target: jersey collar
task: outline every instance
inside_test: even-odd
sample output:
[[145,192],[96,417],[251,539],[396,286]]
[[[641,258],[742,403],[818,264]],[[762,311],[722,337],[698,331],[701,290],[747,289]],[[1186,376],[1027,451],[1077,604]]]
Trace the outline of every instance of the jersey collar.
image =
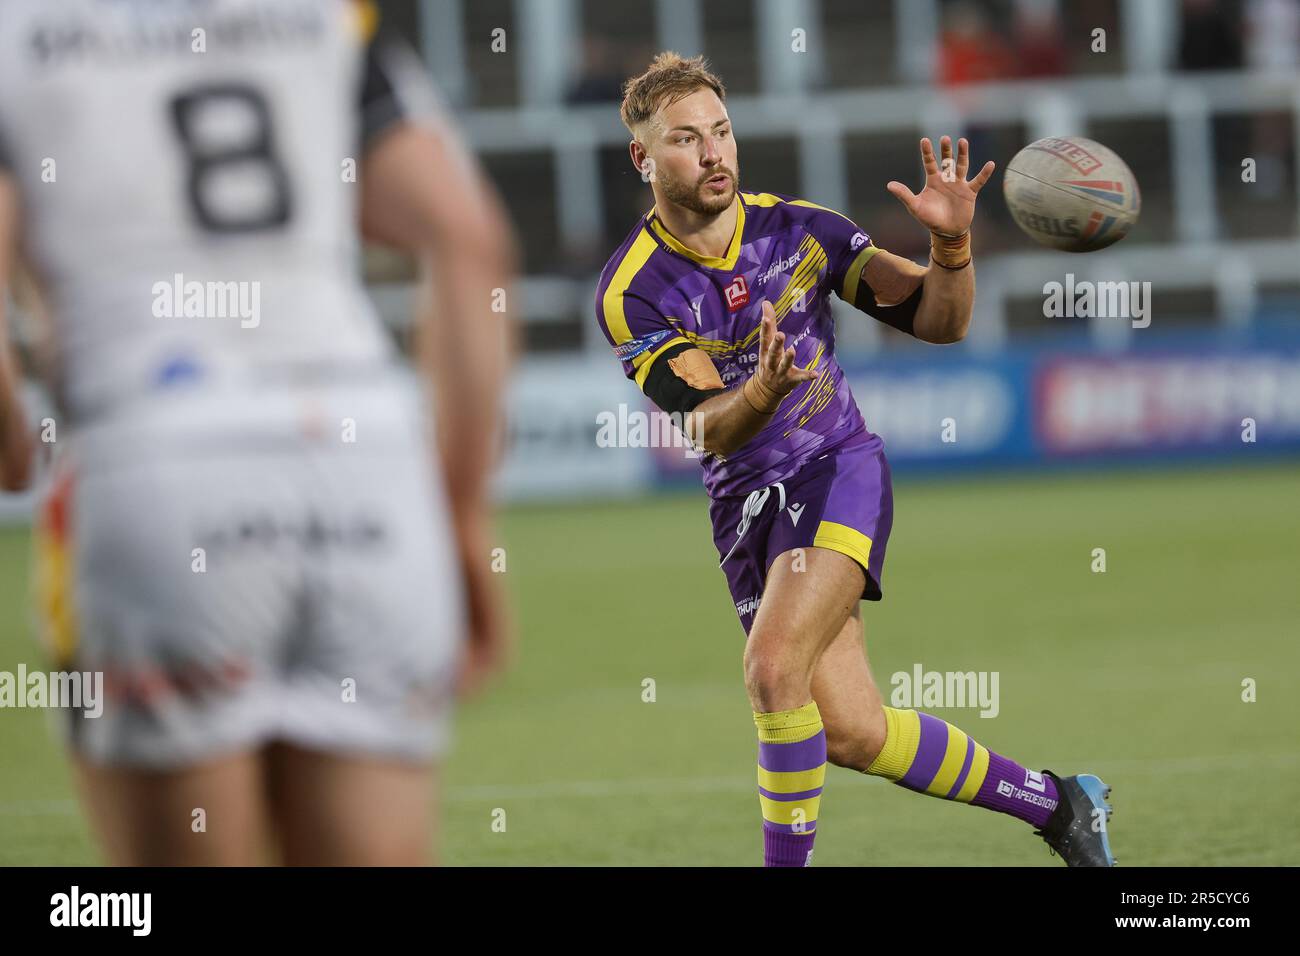
[[646,223],[649,229],[672,250],[698,264],[704,267],[729,271],[733,269],[738,259],[746,219],[745,204],[738,190],[736,194],[737,214],[735,230],[725,256],[721,257],[705,256],[687,247],[671,234],[662,223],[653,207],[646,215]]

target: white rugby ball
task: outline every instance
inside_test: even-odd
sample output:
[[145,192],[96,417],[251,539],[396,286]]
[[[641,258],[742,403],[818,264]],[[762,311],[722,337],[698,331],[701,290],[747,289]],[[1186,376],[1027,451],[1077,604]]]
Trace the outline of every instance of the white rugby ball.
[[1137,221],[1141,203],[1137,181],[1129,167],[1116,153],[1100,143],[1082,137],[1042,138],[1020,150],[1006,167],[1003,183],[1004,197],[1019,227],[1040,244],[1071,252],[1088,252],[1102,249],[1122,239]]

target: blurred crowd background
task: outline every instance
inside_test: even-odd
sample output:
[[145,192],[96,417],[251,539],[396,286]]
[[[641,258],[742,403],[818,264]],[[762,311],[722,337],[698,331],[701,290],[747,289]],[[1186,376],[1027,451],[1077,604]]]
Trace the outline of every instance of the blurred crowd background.
[[[1059,459],[1177,453],[1216,457],[1242,452],[1241,419],[1269,420],[1247,452],[1294,448],[1300,439],[1295,318],[1300,299],[1300,0],[647,0],[631,4],[595,0],[391,0],[382,4],[385,23],[415,42],[506,202],[523,239],[525,274],[518,305],[526,351],[517,383],[507,494],[638,489],[693,470],[656,452],[654,468],[594,449],[595,414],[640,397],[623,382],[593,319],[592,297],[600,267],[654,200],[630,163],[618,109],[622,85],[662,49],[705,55],[724,81],[739,147],[741,188],[798,195],[849,214],[884,248],[921,260],[928,239],[884,188],[890,178],[919,183],[918,137],[968,135],[975,164],[993,158],[1000,168],[979,201],[974,232],[979,273],[975,326],[956,349],[930,349],[837,303],[837,348],[872,428],[882,433],[902,465],[1000,464],[1015,467]],[[1084,134],[1124,156],[1139,180],[1144,205],[1138,226],[1123,242],[1103,252],[1077,257],[1036,247],[1013,223],[1001,195],[1001,171],[1020,148],[1039,137]],[[1152,325],[1139,331],[1121,320],[1044,318],[1044,283],[1064,280],[1068,271],[1085,280],[1150,282]],[[395,322],[405,313],[403,264],[373,253],[367,265],[377,296]],[[961,451],[937,446],[929,419],[959,407],[979,425]],[[1172,366],[1142,356],[1176,347],[1184,357]],[[1057,359],[1067,351],[1078,361],[1063,369]]]
[[[966,134],[977,158],[1006,163],[1022,145],[1042,135],[1082,134],[1106,143],[1126,158],[1141,183],[1144,207],[1140,226],[1126,244],[1148,250],[1241,239],[1295,240],[1300,210],[1296,179],[1297,71],[1300,67],[1300,4],[1293,0],[651,0],[631,4],[592,0],[404,0],[382,4],[386,22],[418,44],[504,196],[522,233],[528,276],[590,282],[653,198],[630,164],[617,110],[624,80],[642,71],[659,48],[706,55],[726,84],[741,152],[741,187],[798,194],[849,213],[882,246],[909,256],[924,256],[926,239],[884,189],[888,179],[918,179],[918,135]],[[564,283],[537,283],[528,297],[528,344],[534,352],[597,347],[585,295],[568,292]],[[1029,249],[1000,200],[1000,174],[981,201],[977,235],[982,256]],[[1214,285],[1157,289],[1160,312],[1195,321],[1213,319]],[[1043,332],[1035,300],[1018,304],[1015,288],[1008,290],[1011,334]],[[1300,281],[1271,274],[1256,276],[1262,290],[1300,290]],[[1242,182],[1241,162],[1255,160],[1255,182]],[[803,31],[803,53],[792,52],[793,31]],[[849,337],[850,348],[878,346]]]
[[[979,199],[974,230],[978,288],[972,331],[961,345],[934,349],[862,315],[835,298],[838,352],[871,429],[883,435],[896,465],[952,476],[964,466],[1017,469],[1094,459],[1263,457],[1300,449],[1300,0],[378,0],[383,28],[405,37],[419,52],[470,145],[499,190],[521,237],[524,275],[512,302],[524,350],[511,385],[508,450],[498,489],[506,499],[640,493],[698,481],[698,467],[678,451],[605,446],[598,438],[600,415],[652,408],[622,374],[594,318],[593,299],[600,269],[654,200],[628,156],[629,135],[618,118],[622,86],[661,50],[705,55],[727,86],[743,189],[797,195],[848,214],[882,247],[923,262],[928,238],[884,187],[892,178],[920,187],[919,137],[969,137],[974,167],[992,158],[999,168]],[[1043,136],[1087,135],[1125,158],[1141,185],[1142,217],[1125,240],[1083,257],[1040,248],[1016,227],[1002,197],[1002,171],[1020,148]],[[1149,283],[1151,325],[1137,330],[1123,319],[1045,317],[1045,285],[1078,280]],[[374,301],[400,338],[411,313],[412,265],[404,259],[370,247],[363,263]],[[956,445],[941,444],[937,422],[960,412],[965,427]],[[1259,425],[1247,441],[1244,419]]]

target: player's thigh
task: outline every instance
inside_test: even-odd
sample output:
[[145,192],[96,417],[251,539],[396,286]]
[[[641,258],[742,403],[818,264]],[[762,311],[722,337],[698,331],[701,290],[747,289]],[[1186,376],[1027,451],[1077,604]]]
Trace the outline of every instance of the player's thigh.
[[258,865],[265,842],[266,820],[262,766],[257,752],[245,752],[215,759],[182,769],[154,770],[98,765],[79,758],[74,761],[78,786],[92,822],[106,850],[109,864],[124,866],[217,865]]
[[434,816],[437,774],[434,765],[316,751],[281,743],[268,749],[268,773],[271,810],[286,865],[412,866],[433,863],[432,844],[435,837]]
[[815,666],[828,644],[837,636],[860,599],[866,579],[860,565],[849,556],[827,549],[814,547],[780,554],[770,567],[762,599],[744,651],[746,682],[755,709],[768,711],[795,708],[807,702],[806,696]]
[[863,640],[862,623],[856,609],[822,655],[813,674],[812,692],[825,726],[829,760],[834,764],[862,771],[868,766],[883,745],[886,727],[883,709],[883,699],[872,675]]

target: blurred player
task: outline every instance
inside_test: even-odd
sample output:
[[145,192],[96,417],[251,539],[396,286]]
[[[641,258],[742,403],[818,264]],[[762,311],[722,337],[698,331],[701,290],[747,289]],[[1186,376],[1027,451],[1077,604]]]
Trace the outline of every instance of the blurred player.
[[[58,666],[104,673],[106,706],[100,719],[72,718],[69,736],[85,801],[111,861],[121,864],[256,864],[273,834],[282,860],[295,864],[414,864],[430,859],[436,762],[446,746],[451,699],[495,668],[507,648],[490,571],[486,483],[497,436],[507,337],[497,304],[513,276],[514,238],[496,198],[448,125],[413,53],[376,37],[373,7],[344,0],[222,0],[170,3],[8,0],[0,28],[0,277],[9,277],[19,253],[43,290],[54,329],[48,382],[57,401],[57,472],[40,531],[42,601]],[[364,236],[412,252],[427,279],[415,331],[420,370],[434,392],[439,454],[434,454],[420,381],[407,374],[367,298],[359,274],[358,223]],[[0,363],[0,476],[9,490],[28,482],[33,459],[12,362]]]
[[737,149],[724,103],[726,90],[701,60],[664,53],[626,86],[621,116],[632,134],[631,160],[651,184],[656,202],[607,262],[596,296],[597,317],[626,372],[663,411],[681,415],[692,438],[701,449],[716,545],[747,640],[743,668],[759,737],[759,785],[766,865],[797,866],[810,864],[826,761],[892,780],[909,789],[1010,814],[1030,823],[1070,865],[1113,865],[1104,825],[1106,787],[1094,776],[1061,777],[1027,770],[935,716],[884,706],[863,650],[859,600],[880,600],[885,551],[893,519],[890,474],[880,438],[868,431],[834,355],[831,293],[880,320],[932,344],[960,341],[969,326],[975,288],[969,233],[976,195],[992,174],[992,161],[968,182],[968,142],[942,137],[938,161],[928,138],[920,142],[927,183],[919,195],[892,181],[887,187],[931,234],[932,263],[927,269],[878,248],[850,219],[813,203],[773,193],[739,191]]

